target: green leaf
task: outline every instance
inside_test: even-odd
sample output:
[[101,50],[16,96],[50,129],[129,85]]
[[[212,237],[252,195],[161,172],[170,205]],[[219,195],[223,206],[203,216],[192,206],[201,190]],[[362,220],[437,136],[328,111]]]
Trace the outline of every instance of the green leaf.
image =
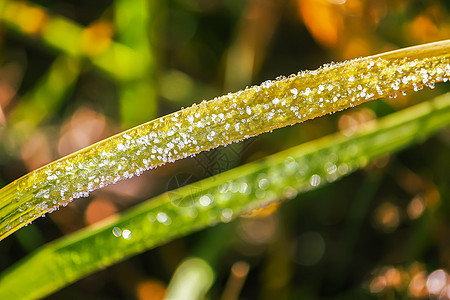
[[138,175],[149,169],[211,149],[279,128],[331,113],[375,99],[411,89],[417,90],[425,85],[434,86],[434,82],[445,81],[450,77],[450,41],[447,40],[340,63],[327,65],[315,71],[307,71],[275,81],[266,81],[260,86],[255,86],[201,103],[141,125],[107,139],[47,165],[24,176],[0,190],[0,240],[38,217],[66,205],[75,198],[85,197],[91,192],[112,183]]
[[91,273],[176,238],[219,222],[228,222],[244,212],[276,202],[294,197],[298,194],[336,180],[365,165],[371,160],[421,141],[437,130],[450,124],[450,94],[446,94],[431,101],[420,104],[363,126],[351,137],[335,134],[283,151],[259,161],[253,162],[218,175],[158,196],[143,203],[118,217],[110,218],[100,223],[48,244],[1,274],[0,285],[0,299],[30,299],[43,297]]

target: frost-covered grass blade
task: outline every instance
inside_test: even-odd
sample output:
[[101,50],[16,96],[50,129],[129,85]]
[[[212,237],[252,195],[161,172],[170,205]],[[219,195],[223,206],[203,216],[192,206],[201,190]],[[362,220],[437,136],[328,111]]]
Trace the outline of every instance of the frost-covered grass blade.
[[436,82],[447,81],[450,76],[450,41],[443,41],[336,64],[332,63],[314,71],[307,71],[274,81],[267,81],[260,85],[203,102],[131,129],[54,162],[28,174],[0,190],[0,240],[31,221],[68,203],[76,198],[85,197],[91,192],[112,183],[138,175],[149,169],[211,149],[279,128],[338,111],[371,100],[395,94],[410,89],[418,90],[425,85],[433,86]]

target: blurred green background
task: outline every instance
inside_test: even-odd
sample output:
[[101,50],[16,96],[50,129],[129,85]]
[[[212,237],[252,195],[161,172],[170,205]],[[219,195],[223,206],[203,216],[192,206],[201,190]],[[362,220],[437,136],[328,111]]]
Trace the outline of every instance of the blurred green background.
[[[7,1],[0,0],[0,187],[43,165],[123,130],[190,105],[276,77],[318,67],[331,61],[340,61],[408,46],[445,39],[450,36],[450,1],[362,0],[226,0]],[[400,153],[377,160],[361,171],[277,207],[272,207],[169,243],[94,274],[52,295],[49,299],[161,299],[177,267],[186,257],[199,256],[212,266],[216,279],[207,296],[211,299],[262,299],[373,298],[428,298],[430,293],[440,299],[450,299],[450,154],[450,132],[449,128],[433,138]],[[349,136],[363,123],[448,91],[448,85],[438,84],[436,88],[366,104],[354,109],[286,128],[153,170],[141,176],[101,190],[35,222],[0,243],[0,270],[6,269],[32,251],[48,242],[121,211],[145,199],[338,130]]]

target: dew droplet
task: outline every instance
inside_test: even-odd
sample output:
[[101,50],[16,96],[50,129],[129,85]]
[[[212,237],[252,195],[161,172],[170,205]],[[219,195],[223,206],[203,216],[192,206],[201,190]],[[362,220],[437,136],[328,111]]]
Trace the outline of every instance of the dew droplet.
[[229,183],[229,190],[233,193],[237,193],[239,191],[239,187],[238,183],[231,181]]
[[266,195],[265,191],[260,189],[258,189],[257,191],[256,189],[255,196],[259,199],[261,199],[265,197]]
[[295,179],[296,177],[297,182],[301,182],[305,180],[305,172],[302,170],[298,171],[295,175]]
[[172,222],[168,215],[167,214],[163,212],[159,212],[156,217],[157,221],[165,225],[170,225]]
[[118,227],[114,227],[112,230],[113,235],[116,237],[120,237],[122,235],[122,231],[121,228]]
[[219,184],[218,191],[221,193],[226,193],[228,190],[228,184],[226,183],[224,183],[220,185]]
[[199,202],[201,206],[207,207],[208,206],[213,202],[212,197],[212,195],[208,194],[206,195],[204,195],[199,198]]
[[298,92],[297,88],[294,88],[290,90],[294,97],[294,99],[296,99],[298,94]]
[[330,173],[330,175],[336,172],[337,170],[337,166],[331,162],[329,161],[324,164],[324,168],[329,175]]
[[221,221],[225,223],[229,222],[230,221],[231,221],[233,214],[233,210],[229,208],[226,208],[222,210],[221,217]]
[[124,229],[122,233],[123,238],[127,240],[130,240],[132,236],[131,233],[131,231],[127,229]]
[[284,164],[285,168],[286,171],[288,175],[293,173],[297,170],[299,166],[295,159],[292,157],[287,157]]
[[247,183],[244,182],[240,184],[239,192],[243,194],[246,194],[250,192],[249,189],[249,187]]
[[319,175],[315,174],[311,176],[310,181],[311,186],[315,187],[319,185],[321,181],[321,177]]
[[344,175],[348,173],[349,171],[349,166],[345,163],[342,163],[340,166],[339,164],[338,171],[341,175]]
[[269,183],[270,183],[265,174],[259,174],[257,178],[259,188],[262,189],[267,189],[269,187]]

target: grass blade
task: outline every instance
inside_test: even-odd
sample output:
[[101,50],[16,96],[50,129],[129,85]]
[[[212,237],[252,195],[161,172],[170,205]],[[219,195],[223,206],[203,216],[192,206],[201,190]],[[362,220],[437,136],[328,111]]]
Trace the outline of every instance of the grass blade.
[[260,86],[256,86],[207,101],[201,103],[141,125],[107,139],[47,165],[24,176],[0,190],[0,240],[36,218],[67,204],[75,198],[86,197],[91,192],[112,183],[138,175],[149,169],[211,149],[279,128],[338,111],[368,101],[410,89],[416,90],[425,85],[432,85],[436,82],[445,81],[450,77],[450,40],[446,40],[337,64],[331,64],[317,70],[301,72],[297,75],[275,81],[267,81]]

